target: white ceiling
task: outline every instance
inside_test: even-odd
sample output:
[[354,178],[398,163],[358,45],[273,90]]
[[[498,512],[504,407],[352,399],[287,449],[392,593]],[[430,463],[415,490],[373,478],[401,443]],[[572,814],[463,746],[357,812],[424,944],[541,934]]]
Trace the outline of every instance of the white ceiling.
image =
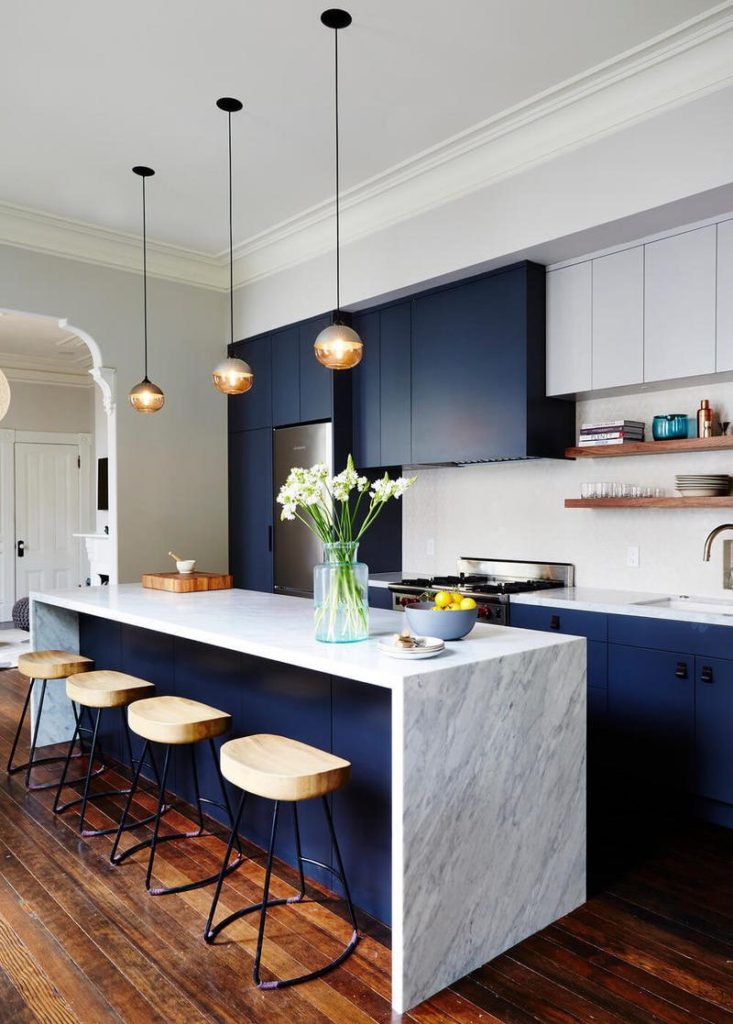
[[[220,95],[236,95],[245,102],[245,111],[233,118],[235,173],[235,242],[241,242],[333,195],[332,84],[332,36],[318,21],[325,0],[132,0],[117,4],[88,0],[9,0],[3,7],[0,124],[0,201],[137,234],[140,226],[140,181],[129,172],[132,164],[147,163],[159,172],[148,186],[149,236],[154,239],[214,255],[226,246],[226,116],[213,105]],[[342,99],[342,188],[352,187],[461,131],[657,35],[712,7],[704,0],[348,0],[355,24],[340,36]]]
[[34,369],[61,373],[84,374],[92,367],[92,358],[86,343],[75,334],[70,332],[58,319],[46,317],[9,313],[0,313],[0,369]]

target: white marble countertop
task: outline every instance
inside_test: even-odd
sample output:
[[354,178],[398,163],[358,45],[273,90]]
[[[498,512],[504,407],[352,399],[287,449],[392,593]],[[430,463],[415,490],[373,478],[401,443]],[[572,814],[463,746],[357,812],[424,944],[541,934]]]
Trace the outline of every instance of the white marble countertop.
[[700,612],[678,607],[672,608],[646,603],[682,595],[677,595],[597,588],[573,587],[541,592],[512,595],[510,603],[571,609],[612,614],[630,615],[677,621],[685,621],[733,627],[733,599],[700,597],[696,600],[723,606],[731,614],[717,613],[710,611]]
[[378,638],[401,631],[406,622],[403,613],[371,608],[370,613],[371,637],[366,641],[353,644],[324,645],[313,638],[313,603],[306,599],[236,589],[188,594],[176,594],[144,588],[138,584],[117,585],[31,593],[31,601],[51,605],[272,660],[392,689],[408,678],[491,661],[578,640],[574,638],[480,623],[466,639],[447,643],[445,651],[434,658],[408,661],[394,659],[378,652]]

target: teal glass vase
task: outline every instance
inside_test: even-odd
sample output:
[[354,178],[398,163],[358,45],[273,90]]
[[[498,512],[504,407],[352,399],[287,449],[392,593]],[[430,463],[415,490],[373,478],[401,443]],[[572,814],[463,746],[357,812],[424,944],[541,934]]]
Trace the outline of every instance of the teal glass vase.
[[323,561],[314,567],[314,619],[316,640],[328,643],[351,643],[367,639],[369,634],[368,575],[367,564],[357,561],[358,542],[336,542],[324,544]]

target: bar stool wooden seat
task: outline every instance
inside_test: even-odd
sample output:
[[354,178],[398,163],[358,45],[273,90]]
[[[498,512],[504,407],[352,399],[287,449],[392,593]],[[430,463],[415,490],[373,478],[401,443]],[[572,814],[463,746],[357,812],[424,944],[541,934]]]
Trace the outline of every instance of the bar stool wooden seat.
[[[76,805],[81,805],[79,824],[79,830],[83,836],[103,835],[117,832],[118,825],[101,829],[85,829],[85,817],[88,801],[105,797],[126,795],[130,792],[129,788],[107,790],[90,794],[89,790],[94,757],[98,747],[100,722],[103,711],[117,708],[121,709],[130,770],[134,770],[135,764],[127,721],[123,710],[134,702],[151,696],[156,688],[151,682],[119,672],[110,670],[99,670],[67,676],[66,693],[73,704],[79,707],[76,730],[70,744],[56,793],[53,812],[59,814]],[[66,778],[75,743],[80,734],[82,717],[85,710],[92,719],[92,741],[82,795],[60,805],[62,790],[67,783]],[[153,764],[153,769],[157,776],[157,769]],[[152,814],[147,820],[153,821]]]
[[[221,747],[221,768],[223,776],[243,791],[214,894],[204,933],[205,941],[210,944],[225,927],[245,915],[259,910],[259,929],[253,969],[253,979],[258,988],[267,989],[288,987],[321,977],[343,963],[352,953],[359,941],[358,927],[327,797],[348,783],[352,765],[346,760],[298,741],[277,735],[259,734],[229,741]],[[337,957],[323,967],[297,977],[266,982],[261,981],[260,968],[267,908],[301,901],[306,897],[303,865],[307,862],[330,872],[341,881],[353,930],[349,943]],[[247,792],[274,801],[271,835],[268,852],[262,901],[237,910],[214,926],[213,920],[244,808]],[[269,892],[280,805],[283,801],[291,803],[300,883],[299,893],[296,897],[269,899]],[[297,808],[298,801],[321,798],[336,864],[335,868],[302,855]]]
[[[146,890],[152,895],[163,895],[188,891],[213,883],[220,877],[218,873],[178,886],[152,888],[151,884],[156,848],[160,843],[180,839],[192,839],[205,835],[202,804],[209,804],[221,807],[226,812],[230,828],[234,828],[233,815],[213,740],[228,731],[231,726],[231,715],[189,698],[165,695],[137,701],[128,708],[128,723],[130,730],[145,740],[142,755],[135,772],[124,811],[120,820],[110,857],[112,863],[119,864],[141,849],[149,849],[149,855],[146,876]],[[165,789],[170,767],[172,747],[188,746],[198,814],[198,830],[159,835],[161,815],[169,808],[165,802]],[[163,766],[159,781],[159,794],[152,836],[118,853],[122,832],[148,821],[128,821],[129,811],[139,784],[141,766],[151,749],[151,744],[161,744],[164,748]],[[202,797],[200,792],[196,754],[197,744],[208,742],[223,801],[219,803]],[[242,858],[241,845],[237,837],[238,855],[232,864],[225,866],[224,875],[238,866]]]
[[[47,685],[49,681],[66,678],[71,674],[88,672],[95,667],[91,659],[75,653],[61,650],[44,650],[25,653],[18,657],[18,671],[30,680],[20,718],[16,730],[6,768],[10,775],[23,771],[26,773],[25,782],[26,787],[32,790],[48,789],[57,786],[57,781],[41,784],[31,784],[31,770],[37,766],[64,761],[65,755],[57,755],[39,758],[35,757],[38,736]],[[34,687],[39,681],[41,685],[40,696],[33,726],[28,761],[14,766],[13,761],[28,711]],[[84,752],[80,733],[79,740],[80,752],[72,756],[81,757]],[[78,715],[74,708],[75,718],[78,726]]]

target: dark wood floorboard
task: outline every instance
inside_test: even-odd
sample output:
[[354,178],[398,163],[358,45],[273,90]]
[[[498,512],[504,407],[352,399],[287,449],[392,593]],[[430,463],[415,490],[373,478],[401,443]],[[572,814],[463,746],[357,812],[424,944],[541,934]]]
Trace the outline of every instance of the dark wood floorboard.
[[[400,1018],[390,1008],[390,934],[380,923],[363,919],[365,938],[347,964],[322,980],[293,989],[263,993],[252,986],[250,974],[256,938],[254,922],[244,919],[233,925],[215,947],[205,947],[201,935],[210,900],[210,889],[155,899],[145,894],[143,864],[136,858],[117,869],[109,863],[110,837],[81,838],[71,811],[62,817],[51,814],[52,791],[27,793],[20,778],[0,774],[0,1024],[211,1024],[397,1024],[611,1024],[733,1024],[733,833],[711,826],[679,827],[624,870],[607,870],[603,890],[572,914],[525,941]],[[277,908],[269,918],[262,973],[273,978],[312,969],[334,956],[351,932],[341,904],[331,902],[328,893],[312,885],[307,903]],[[216,871],[224,849],[220,837],[211,836],[195,842],[163,845],[155,871],[160,884],[170,885]],[[258,899],[264,875],[263,853],[248,845],[248,858],[224,885],[221,914]],[[16,671],[0,671],[0,764],[5,764],[26,684]],[[107,827],[120,811],[120,798],[106,798],[89,809],[93,827]],[[292,896],[298,882],[292,869],[279,863],[272,883],[273,895]],[[169,814],[165,829],[191,826],[185,806]],[[142,792],[132,811],[142,817],[153,809],[154,794]],[[125,781],[114,769],[106,777],[105,787]],[[48,766],[38,776],[53,779],[57,766]]]

